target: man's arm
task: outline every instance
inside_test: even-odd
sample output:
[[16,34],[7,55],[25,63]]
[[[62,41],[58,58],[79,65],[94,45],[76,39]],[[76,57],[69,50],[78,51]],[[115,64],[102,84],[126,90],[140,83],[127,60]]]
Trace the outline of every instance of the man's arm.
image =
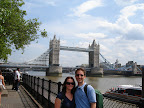
[[96,108],[96,103],[89,103],[91,104],[91,108]]
[[90,88],[86,90],[88,90],[88,97],[90,104],[91,108],[96,108],[96,94],[94,88],[91,86],[87,86]]

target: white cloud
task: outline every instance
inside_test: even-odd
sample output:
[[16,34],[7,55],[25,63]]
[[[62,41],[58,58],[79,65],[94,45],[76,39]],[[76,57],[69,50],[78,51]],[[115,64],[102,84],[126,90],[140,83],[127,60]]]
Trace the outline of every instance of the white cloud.
[[52,6],[56,6],[56,5],[55,1],[57,0],[32,0],[29,2],[33,3],[40,4],[38,5],[47,4]]
[[65,40],[60,40],[61,47],[62,46],[63,46],[67,45],[67,41]]
[[[26,48],[24,52],[24,53],[23,55],[21,50],[20,50],[13,52],[12,51],[12,56],[10,56],[8,61],[15,61],[16,59],[16,62],[24,62],[34,59],[38,57],[45,52],[48,48],[45,46],[41,44],[37,43],[33,43],[28,46]],[[13,54],[16,53],[15,55]],[[20,59],[17,59],[18,58]]]
[[44,6],[45,5],[56,6],[56,3],[54,1],[50,0],[29,0],[31,1],[27,0],[24,0],[25,4],[25,6],[24,4],[22,8],[28,11],[29,10],[33,11],[31,10],[34,8],[39,8]]
[[82,41],[78,42],[78,44],[76,46],[83,48],[88,48],[89,44],[92,44],[92,40],[91,42],[90,40],[91,43],[90,43],[87,41],[88,42],[84,41],[86,42],[80,42]]
[[[107,40],[107,43],[110,43],[111,43],[111,44],[112,45],[108,44],[103,44],[105,47],[105,48],[104,50],[102,45],[101,43],[100,45],[102,54],[104,55],[106,59],[112,63],[114,63],[114,61],[118,58],[122,64],[124,64],[131,60],[131,61],[134,60],[136,62],[138,62],[139,65],[141,63],[137,61],[143,61],[141,59],[141,58],[144,53],[144,51],[142,47],[144,44],[142,40],[132,40],[134,41],[121,39],[119,40],[118,40],[114,42],[112,42],[112,43],[110,42],[112,41]],[[105,49],[110,49],[108,50]]]
[[144,25],[140,24],[134,24],[129,21],[129,17],[131,17],[137,14],[136,12],[139,11],[144,11],[144,4],[135,4],[137,5],[128,6],[123,9],[119,12],[121,12],[121,14],[117,21],[116,22],[116,23],[119,27],[119,31],[121,32],[116,31],[119,33],[124,36],[122,37],[128,40],[130,39],[133,40],[143,40],[144,38]]
[[106,37],[106,35],[102,33],[86,33],[88,34],[84,33],[78,33],[80,34],[76,34],[76,36],[81,38],[90,39],[91,37],[91,39],[104,38]]
[[66,51],[60,51],[60,64],[62,64],[62,66],[71,66],[69,67],[83,64],[88,64],[88,53],[84,52],[80,52]]
[[133,5],[125,7],[120,11],[121,13],[121,17],[125,17],[128,18],[128,17],[136,15],[136,11],[140,10],[144,11],[144,4],[135,4],[137,5]]
[[116,21],[117,27],[118,25],[119,30],[114,31],[117,32],[120,36],[121,34],[123,39],[124,38],[128,40],[130,39],[131,40],[143,40],[144,38],[144,26],[141,24],[134,24],[130,23],[130,22],[127,18],[121,17]]
[[139,0],[113,0],[115,1],[117,5],[124,6],[130,5],[138,1]]
[[85,13],[97,7],[99,7],[103,5],[102,2],[102,0],[89,0],[83,3],[79,6],[78,6],[74,9],[72,9],[74,13],[73,15],[76,16],[86,16],[86,14]]
[[44,48],[46,47],[41,44],[36,43],[29,45],[29,48],[34,49],[32,48],[41,49],[46,49]]
[[[106,38],[120,36],[123,38],[128,39],[132,39],[130,40],[137,39],[143,39],[142,36],[143,38],[144,30],[143,32],[144,26],[141,24],[133,24],[129,21],[128,17],[136,12],[137,9],[143,9],[141,4],[141,7],[140,8],[139,6],[140,5],[136,5],[134,10],[131,11],[132,14],[127,14],[131,9],[133,6],[129,8],[125,8],[121,10],[121,14],[118,19],[117,19],[115,23],[112,23],[105,19],[101,18],[97,18],[90,16],[85,17],[81,17],[77,19],[73,20],[70,22],[65,23],[57,21],[53,22],[50,23],[52,24],[45,24],[45,28],[50,31],[54,31],[53,32],[57,31],[58,34],[61,34],[67,36],[71,35],[72,36],[80,37],[86,39],[90,39],[94,38],[98,39],[102,38]],[[135,34],[138,34],[138,36],[135,36]],[[47,26],[47,25],[51,25],[52,26]],[[58,26],[55,26],[56,25]],[[89,37],[91,38],[88,38]]]
[[56,3],[54,1],[50,1],[46,0],[45,3],[52,6],[56,6]]

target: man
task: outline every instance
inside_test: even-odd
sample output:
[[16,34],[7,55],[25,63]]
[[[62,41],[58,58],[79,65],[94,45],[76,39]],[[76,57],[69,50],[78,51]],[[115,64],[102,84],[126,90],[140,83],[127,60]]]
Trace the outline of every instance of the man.
[[75,73],[75,77],[78,83],[78,87],[76,88],[75,97],[76,108],[96,108],[96,96],[94,88],[90,85],[87,86],[87,96],[84,90],[84,86],[87,84],[84,82],[84,80],[86,77],[86,73],[84,69],[80,68],[76,70]]
[[13,70],[13,81],[12,90],[15,90],[15,78],[16,70]]
[[17,70],[15,73],[15,90],[18,91],[20,82],[20,75],[21,77],[20,73],[20,69],[18,67]]

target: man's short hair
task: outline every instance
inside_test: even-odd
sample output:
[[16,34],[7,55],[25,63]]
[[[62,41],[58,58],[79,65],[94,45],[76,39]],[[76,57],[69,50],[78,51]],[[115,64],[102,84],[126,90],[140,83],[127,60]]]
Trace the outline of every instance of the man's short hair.
[[75,71],[75,75],[78,73],[76,72],[80,70],[83,71],[84,75],[86,75],[86,73],[85,69],[81,68],[79,68]]

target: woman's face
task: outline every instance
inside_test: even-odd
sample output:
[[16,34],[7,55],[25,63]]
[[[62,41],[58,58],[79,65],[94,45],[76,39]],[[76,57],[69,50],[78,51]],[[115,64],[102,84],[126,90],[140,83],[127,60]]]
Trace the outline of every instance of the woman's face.
[[74,86],[74,83],[72,79],[67,79],[66,85],[66,89],[72,90]]

